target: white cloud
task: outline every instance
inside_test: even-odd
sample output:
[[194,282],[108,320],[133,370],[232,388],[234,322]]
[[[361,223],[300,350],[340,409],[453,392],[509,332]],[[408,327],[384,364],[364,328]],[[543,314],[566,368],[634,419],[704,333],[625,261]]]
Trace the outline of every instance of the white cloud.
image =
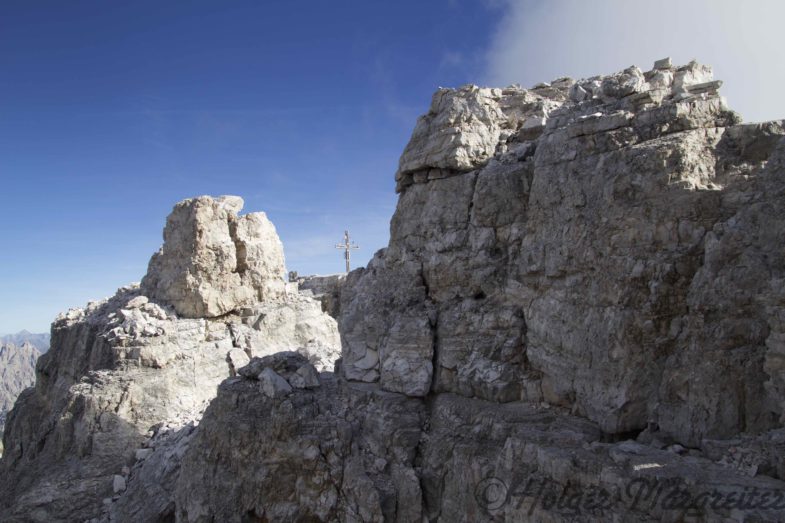
[[714,66],[715,78],[725,81],[721,91],[731,107],[740,112],[746,121],[759,121],[785,118],[785,60],[781,57],[785,14],[785,0],[661,0],[657,2],[630,0],[509,0],[501,21],[493,37],[488,56],[485,82],[490,85],[517,83],[528,86],[562,76],[583,77],[614,72],[634,64],[645,70],[657,59],[669,56],[679,65],[694,59]]

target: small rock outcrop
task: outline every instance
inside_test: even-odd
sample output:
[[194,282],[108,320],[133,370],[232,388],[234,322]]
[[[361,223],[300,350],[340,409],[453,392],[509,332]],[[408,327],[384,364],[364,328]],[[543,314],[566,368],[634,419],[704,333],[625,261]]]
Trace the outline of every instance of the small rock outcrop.
[[[35,387],[22,393],[8,417],[4,442],[6,451],[0,463],[0,521],[86,521],[109,513],[114,501],[140,493],[144,500],[131,520],[150,521],[144,514],[164,514],[171,503],[171,488],[161,479],[176,476],[180,458],[206,406],[215,396],[218,384],[255,358],[286,350],[295,352],[319,370],[331,370],[341,348],[335,319],[322,312],[320,302],[286,288],[282,247],[273,226],[262,212],[239,216],[243,201],[238,197],[201,197],[178,202],[167,221],[162,249],[154,255],[142,284],[123,287],[112,297],[60,315],[52,325],[52,348],[37,363]],[[149,483],[141,487],[130,476],[135,464],[160,465]]]

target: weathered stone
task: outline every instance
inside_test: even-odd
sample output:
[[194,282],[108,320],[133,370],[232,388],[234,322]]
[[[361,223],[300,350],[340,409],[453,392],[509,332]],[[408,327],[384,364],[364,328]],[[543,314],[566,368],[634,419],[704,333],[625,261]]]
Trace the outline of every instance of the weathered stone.
[[292,387],[285,379],[270,368],[266,367],[260,373],[257,378],[260,383],[260,388],[265,395],[270,398],[278,398],[287,395],[292,391]]
[[345,274],[336,274],[325,276],[307,276],[298,278],[297,282],[299,291],[305,293],[310,292],[313,297],[319,299],[322,304],[322,310],[337,319],[340,314],[340,295],[346,276]]
[[[399,192],[413,182],[422,183],[430,179],[439,178],[418,174],[423,171],[430,172],[435,169],[452,175],[471,170],[484,164],[495,154],[499,143],[521,131],[525,121],[529,121],[526,132],[535,134],[549,113],[561,106],[568,98],[574,83],[571,79],[561,79],[552,83],[530,91],[513,86],[503,90],[465,86],[458,89],[440,89],[434,94],[429,112],[419,118],[409,143],[401,156],[396,177]],[[416,173],[418,179],[412,179]]]
[[657,70],[664,69],[668,69],[672,68],[672,62],[670,57],[667,57],[662,59],[654,61],[653,69]]
[[236,215],[243,206],[242,198],[226,195],[215,200],[207,195],[178,203],[169,217],[164,232],[164,246],[151,258],[147,274],[142,282],[142,288],[147,296],[172,305],[180,316],[196,318],[220,316],[263,300],[273,299],[283,293],[283,275],[285,271],[282,246],[273,226],[262,212],[240,216]]
[[620,73],[604,78],[601,85],[601,91],[603,95],[612,98],[621,98],[637,92],[641,89],[644,84],[644,77],[642,71],[638,68],[633,66]]
[[235,375],[238,369],[242,368],[249,363],[250,359],[244,350],[237,348],[232,348],[227,354],[227,363],[229,363],[230,371],[230,375]]
[[124,476],[120,475],[113,475],[113,493],[118,494],[126,490],[126,480]]
[[668,70],[659,70],[648,79],[649,89],[652,90],[669,90],[673,83],[674,76],[672,71]]
[[[758,291],[754,306],[738,307],[727,326],[712,312],[721,295],[729,312],[733,300],[751,301],[737,286],[720,278],[698,280],[712,256],[727,219],[738,229],[742,214],[765,216],[772,232],[780,230],[774,203],[750,207],[763,193],[780,194],[776,174],[782,128],[741,126],[710,83],[711,68],[694,63],[669,71],[646,73],[664,93],[643,105],[627,105],[632,93],[645,88],[644,76],[636,67],[615,75],[575,83],[588,93],[601,85],[601,97],[588,106],[566,102],[550,113],[544,133],[534,143],[534,156],[498,154],[473,171],[405,188],[392,221],[390,244],[365,269],[351,274],[344,289],[341,324],[344,340],[342,375],[351,380],[378,382],[387,390],[416,395],[442,390],[496,401],[543,400],[594,420],[609,434],[640,429],[655,421],[683,446],[695,446],[705,437],[729,437],[743,430],[772,430],[784,413],[775,355],[779,349],[778,320],[780,307],[774,299],[779,279],[778,257],[765,246],[778,243],[749,231],[734,242],[728,256],[757,252],[744,277]],[[673,97],[694,85],[702,97],[680,102]],[[467,88],[450,96],[477,96]],[[501,138],[496,150],[513,150]],[[716,316],[715,330],[702,326]],[[713,347],[729,347],[718,354]]]
[[315,367],[309,363],[302,366],[292,375],[288,379],[289,383],[295,388],[314,388],[320,385],[319,375]]
[[135,457],[137,461],[141,461],[147,459],[153,451],[153,450],[148,448],[146,449],[140,449],[136,450],[135,455]]
[[717,80],[714,81],[707,82],[696,84],[690,85],[686,87],[687,91],[692,95],[697,94],[708,92],[712,92],[716,93],[721,86],[723,81]]
[[[293,390],[284,401],[270,399],[258,392],[251,380],[222,384],[218,397],[209,409],[184,459],[176,494],[177,518],[181,521],[196,521],[203,518],[219,521],[239,521],[242,517],[268,519],[272,521],[422,521],[422,502],[415,466],[416,449],[424,413],[421,401],[360,386],[344,388],[330,375],[317,390]],[[222,452],[218,448],[245,449],[241,452]]]
[[[390,243],[365,267],[349,274],[341,294],[342,363],[338,379],[323,373],[319,389],[289,391],[284,401],[266,396],[247,378],[224,383],[187,452],[174,500],[179,520],[285,519],[574,521],[577,514],[530,501],[521,478],[538,482],[558,497],[568,489],[603,489],[615,497],[612,509],[592,513],[588,520],[658,520],[679,518],[659,505],[636,506],[624,497],[641,478],[654,488],[676,484],[694,497],[706,492],[784,491],[780,436],[785,394],[783,286],[785,270],[779,255],[785,149],[781,124],[742,126],[706,79],[711,69],[695,64],[673,69],[660,62],[661,69],[644,74],[635,68],[607,77],[540,85],[536,93],[515,87],[499,90],[471,88],[438,91],[429,114],[420,120],[395,178],[402,193],[392,222]],[[266,368],[297,384],[305,366],[292,354],[268,358]],[[777,520],[777,512],[754,507],[740,513],[710,508],[706,520]],[[487,480],[496,480],[507,489],[498,506],[488,497]],[[526,121],[547,123],[531,140],[522,132]],[[245,448],[253,456],[223,452],[224,448]],[[758,218],[768,224],[765,232],[755,230]],[[263,367],[252,359],[250,376]],[[546,108],[542,92],[554,97]],[[623,440],[640,432],[639,442]]]
[[709,82],[713,80],[713,71],[710,66],[699,64],[693,60],[688,65],[677,68],[674,76],[673,87],[675,93],[685,92],[689,86]]
[[[575,521],[578,516],[587,521],[663,521],[682,513],[671,505],[674,494],[688,495],[692,499],[714,494],[723,502],[754,491],[769,497],[782,495],[785,482],[764,476],[754,476],[701,456],[658,449],[632,441],[605,443],[599,427],[580,417],[523,403],[498,404],[449,394],[438,394],[429,402],[392,393],[384,393],[374,386],[341,383],[329,376],[319,392],[293,391],[284,403],[260,396],[250,381],[224,383],[215,402],[211,405],[183,461],[174,498],[179,521],[262,519],[276,520],[426,521]],[[767,504],[752,504],[738,511],[716,502],[702,511],[705,520],[777,520],[782,511]],[[672,499],[664,503],[652,501],[652,490]],[[557,499],[573,499],[558,505]]]
[[281,351],[268,356],[252,358],[248,365],[239,369],[238,373],[242,376],[251,379],[258,379],[259,374],[266,368],[270,368],[277,373],[287,378],[301,367],[308,364],[308,359],[303,355],[294,351]]
[[[19,345],[9,342],[1,341],[0,346],[0,436],[2,436],[7,414],[21,392],[35,383],[35,365],[42,352],[30,343],[26,341]],[[0,439],[0,455],[2,455],[3,449],[2,441]]]

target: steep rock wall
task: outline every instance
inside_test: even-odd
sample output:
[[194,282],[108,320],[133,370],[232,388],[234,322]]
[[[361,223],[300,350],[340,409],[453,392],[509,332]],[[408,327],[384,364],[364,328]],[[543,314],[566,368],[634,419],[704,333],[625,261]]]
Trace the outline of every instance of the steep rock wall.
[[[529,90],[464,88],[437,91],[429,113],[421,118],[402,157],[397,176],[401,195],[392,223],[390,244],[366,269],[350,276],[341,324],[345,342],[344,371],[348,379],[381,383],[382,388],[414,395],[445,391],[496,401],[545,401],[596,421],[608,434],[640,430],[654,423],[692,446],[705,437],[728,437],[741,431],[760,431],[777,426],[784,411],[778,373],[781,304],[779,288],[784,268],[775,237],[783,232],[782,212],[782,123],[743,125],[718,94],[708,67],[693,63],[679,68],[666,66],[644,73],[634,67],[616,75],[575,82],[564,79]],[[410,332],[403,342],[397,334]]]

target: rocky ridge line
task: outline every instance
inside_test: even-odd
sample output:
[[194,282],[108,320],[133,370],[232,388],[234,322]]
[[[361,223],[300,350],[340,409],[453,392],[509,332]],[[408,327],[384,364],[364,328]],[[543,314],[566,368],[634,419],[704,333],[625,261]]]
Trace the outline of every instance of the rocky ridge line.
[[0,337],[0,344],[11,344],[16,346],[20,346],[27,342],[37,349],[39,352],[44,353],[49,349],[50,341],[50,333],[32,333],[26,330],[22,330],[13,334],[7,334]]

